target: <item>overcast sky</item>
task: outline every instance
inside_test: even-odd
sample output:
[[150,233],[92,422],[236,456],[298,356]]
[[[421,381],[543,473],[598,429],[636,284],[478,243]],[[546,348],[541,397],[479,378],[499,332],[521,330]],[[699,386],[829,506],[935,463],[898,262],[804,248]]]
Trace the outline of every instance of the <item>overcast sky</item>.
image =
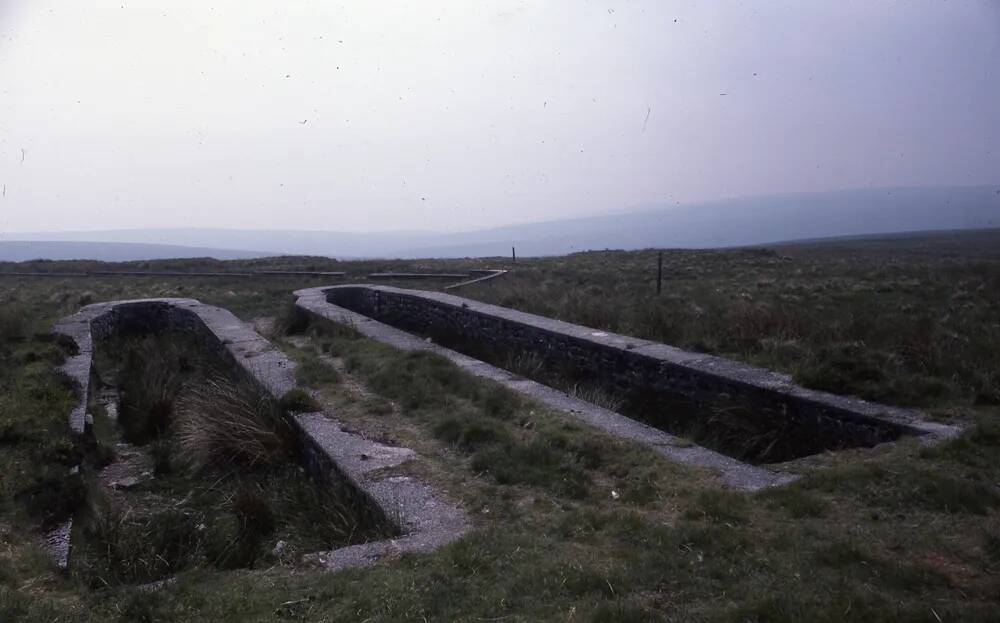
[[621,211],[636,205],[851,187],[997,183],[1000,176],[1000,0],[764,0],[744,1],[427,0],[368,2],[229,0],[0,0],[0,235],[23,231],[185,226],[347,230],[424,229],[447,230]]

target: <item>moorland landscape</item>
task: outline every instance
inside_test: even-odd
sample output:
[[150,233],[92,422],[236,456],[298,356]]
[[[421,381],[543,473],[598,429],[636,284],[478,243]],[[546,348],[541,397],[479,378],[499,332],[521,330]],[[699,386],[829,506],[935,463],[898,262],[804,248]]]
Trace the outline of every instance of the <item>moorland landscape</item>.
[[[350,262],[298,257],[227,261],[167,260],[118,264],[44,261],[2,265],[2,542],[0,598],[4,620],[380,620],[413,619],[803,621],[995,620],[1000,560],[998,455],[1000,240],[995,230],[800,243],[756,248],[664,251],[662,292],[655,291],[658,250],[590,252],[543,258]],[[962,427],[961,436],[929,447],[908,437],[882,446],[821,453],[780,466],[802,477],[788,485],[748,493],[723,486],[711,470],[676,464],[638,444],[582,425],[570,416],[463,372],[439,356],[395,350],[346,327],[302,325],[289,310],[292,289],[330,284],[317,277],[13,276],[13,272],[59,273],[92,270],[223,272],[257,269],[347,272],[337,283],[366,283],[371,272],[456,272],[474,268],[512,268],[502,277],[455,291],[456,295],[755,364],[789,374],[801,385],[918,410],[930,420]],[[351,518],[350,505],[296,483],[284,450],[247,464],[224,482],[202,458],[183,421],[201,395],[193,376],[161,374],[185,347],[145,341],[117,345],[117,360],[125,362],[122,432],[95,414],[96,446],[80,446],[66,426],[74,392],[55,370],[68,354],[50,332],[53,322],[92,302],[182,296],[225,308],[256,327],[297,364],[296,379],[325,412],[366,437],[414,449],[421,459],[403,470],[436,485],[468,513],[474,529],[430,554],[412,554],[333,574],[301,556],[312,548],[367,538],[370,522]],[[121,452],[123,437],[136,446],[151,445],[157,466],[131,491],[149,512],[117,515],[97,475]],[[54,568],[40,542],[40,529],[75,513],[80,544],[67,573]],[[407,281],[388,284],[439,291],[454,280]],[[151,401],[167,411],[168,424],[150,429]],[[347,522],[316,521],[319,507],[336,508]]]

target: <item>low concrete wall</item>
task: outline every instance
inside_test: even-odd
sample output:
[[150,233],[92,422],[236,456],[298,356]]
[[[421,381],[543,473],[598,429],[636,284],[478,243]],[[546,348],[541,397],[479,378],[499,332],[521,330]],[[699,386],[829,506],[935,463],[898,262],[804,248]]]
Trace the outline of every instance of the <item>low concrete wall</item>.
[[[338,549],[317,556],[332,570],[370,564],[389,551],[428,551],[456,539],[470,528],[464,511],[447,502],[427,485],[409,477],[384,477],[379,472],[415,458],[410,449],[382,445],[345,431],[324,413],[295,413],[290,416],[299,433],[304,464],[314,476],[324,481],[345,483],[367,499],[377,511],[397,523],[402,533],[398,539],[362,544]],[[145,299],[94,304],[56,323],[53,331],[75,347],[76,354],[68,358],[60,370],[74,382],[80,400],[70,415],[70,429],[77,435],[89,435],[86,409],[90,400],[94,345],[115,335],[157,332],[176,332],[191,336],[208,351],[239,367],[278,400],[296,387],[293,363],[281,352],[227,310],[203,304],[193,299]],[[63,528],[61,541],[51,538],[53,557],[65,568],[69,559],[69,529]]]
[[[859,445],[871,446],[897,438],[900,434],[915,435],[933,440],[955,436],[959,429],[926,421],[916,412],[802,388],[794,384],[788,376],[717,357],[684,351],[664,344],[606,332],[436,292],[415,291],[383,286],[349,285],[297,291],[299,307],[315,316],[345,319],[344,310],[396,327],[425,334],[454,336],[501,352],[537,353],[549,361],[556,361],[625,390],[641,387],[699,402],[712,403],[723,401],[778,413],[793,425],[816,436],[850,436]],[[457,362],[471,358],[437,347]],[[356,317],[350,320],[366,331],[370,328]],[[708,464],[729,464],[714,457]]]

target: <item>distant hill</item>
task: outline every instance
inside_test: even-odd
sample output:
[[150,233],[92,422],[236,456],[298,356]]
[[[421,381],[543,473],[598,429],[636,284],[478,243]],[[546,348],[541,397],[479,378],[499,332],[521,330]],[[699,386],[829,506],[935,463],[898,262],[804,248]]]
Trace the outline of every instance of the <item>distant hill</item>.
[[556,255],[590,249],[709,248],[756,245],[779,241],[866,235],[926,230],[952,230],[1000,227],[1000,189],[999,185],[986,187],[928,188],[903,188],[788,195],[726,200],[683,206],[652,206],[630,213],[514,226],[447,237],[450,243],[405,250],[403,257],[442,257],[496,255],[509,255],[513,243],[521,255]]
[[37,259],[66,260],[87,259],[105,261],[125,261],[176,258],[210,257],[221,260],[244,259],[268,256],[268,253],[175,245],[131,243],[61,241],[0,241],[0,261],[10,261],[17,262]]
[[173,229],[23,234],[22,239],[94,240],[240,249],[259,249],[261,253],[318,255],[345,258],[381,257],[394,258],[508,256],[513,245],[521,256],[556,255],[591,249],[704,248],[759,245],[779,241],[879,234],[923,230],[955,230],[1000,227],[1000,186],[866,189],[734,199],[679,205],[657,204],[637,207],[634,211],[602,216],[523,224],[459,233],[409,232],[350,233],[319,231],[269,231],[210,229]]

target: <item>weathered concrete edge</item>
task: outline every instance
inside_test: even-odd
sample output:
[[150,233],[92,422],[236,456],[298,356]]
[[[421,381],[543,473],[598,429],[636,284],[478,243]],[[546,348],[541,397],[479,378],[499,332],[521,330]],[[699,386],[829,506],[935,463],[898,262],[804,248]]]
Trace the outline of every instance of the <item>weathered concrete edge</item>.
[[[448,502],[430,486],[408,477],[380,477],[380,472],[414,457],[412,450],[382,445],[345,431],[335,422],[321,413],[298,413],[292,418],[306,445],[319,452],[336,471],[376,504],[386,516],[398,523],[403,535],[399,538],[344,547],[316,556],[331,570],[370,565],[387,553],[395,551],[427,552],[458,539],[472,528],[464,511]],[[235,362],[278,399],[296,387],[293,372],[296,365],[269,342],[225,309],[203,304],[193,299],[161,298],[109,302],[90,305],[56,323],[52,332],[73,341],[78,353],[70,357],[59,370],[73,382],[80,399],[68,418],[71,431],[78,435],[86,434],[86,408],[89,403],[91,370],[93,365],[93,323],[130,306],[158,305],[191,311],[226,349]],[[69,565],[71,521],[46,535],[47,549],[60,568],[66,569]]]
[[665,458],[682,464],[716,470],[724,483],[734,488],[751,491],[767,487],[782,485],[795,480],[798,476],[753,466],[697,445],[612,411],[594,405],[542,384],[515,375],[505,370],[455,351],[427,341],[416,336],[363,315],[327,302],[325,291],[330,287],[319,287],[295,291],[296,306],[310,317],[350,326],[363,335],[405,351],[426,351],[438,354],[450,360],[460,368],[476,376],[489,379],[547,406],[570,414],[584,423],[615,436],[637,442],[648,447]]
[[[80,323],[69,321],[72,316],[58,321],[52,330],[55,335],[70,339],[76,350],[75,354],[69,355],[57,370],[70,381],[79,400],[71,410],[68,419],[68,426],[72,437],[79,440],[87,436],[87,407],[90,395],[90,380],[92,360],[92,342],[88,322],[84,331]],[[43,534],[43,547],[59,570],[68,571],[71,549],[71,538],[74,518],[70,517],[62,524]],[[71,467],[70,473],[80,473],[80,464]]]
[[428,552],[460,538],[471,529],[471,523],[463,510],[448,502],[430,486],[409,476],[385,476],[385,470],[395,467],[413,458],[416,454],[410,449],[383,445],[342,429],[338,424],[321,413],[300,413],[293,416],[295,423],[314,449],[322,453],[326,461],[336,466],[337,471],[376,504],[388,518],[399,525],[402,534],[399,538],[354,545],[308,556],[332,571],[369,565],[390,552]]

